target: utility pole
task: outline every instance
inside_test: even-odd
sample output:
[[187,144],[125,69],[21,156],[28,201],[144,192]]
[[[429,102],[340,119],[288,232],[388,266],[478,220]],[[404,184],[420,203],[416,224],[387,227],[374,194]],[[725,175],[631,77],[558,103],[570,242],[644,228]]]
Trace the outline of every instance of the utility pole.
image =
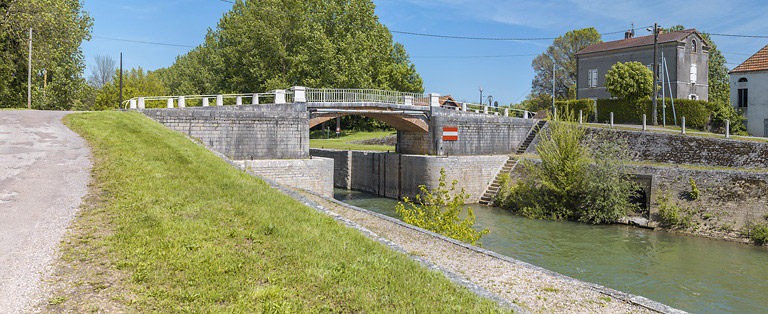
[[31,74],[32,52],[32,28],[30,28],[29,33],[29,46],[28,67],[28,109],[31,109]]
[[123,99],[123,80],[122,76],[123,72],[123,55],[121,51],[120,56],[120,73],[119,78],[120,82],[119,83],[120,87],[118,108],[121,109],[125,109],[120,107],[122,107]]
[[483,87],[481,86],[479,86],[480,97],[480,101],[479,104],[482,105],[483,103]]
[[653,32],[654,39],[653,68],[653,117],[652,122],[653,120],[653,125],[658,125],[657,108],[658,89],[657,86],[658,62],[657,57],[658,35],[658,24],[655,22]]
[[553,76],[552,85],[553,83],[552,90],[552,104],[553,114],[553,118],[556,119],[557,115],[556,116],[555,96],[555,81],[556,83],[555,77],[556,73],[555,72],[555,68],[556,64],[554,58],[555,57],[552,58],[553,64],[553,68],[552,72]]

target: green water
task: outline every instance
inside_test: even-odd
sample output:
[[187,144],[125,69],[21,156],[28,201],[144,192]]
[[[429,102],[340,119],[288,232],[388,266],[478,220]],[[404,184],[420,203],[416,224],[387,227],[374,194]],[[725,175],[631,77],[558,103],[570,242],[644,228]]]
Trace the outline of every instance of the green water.
[[[528,219],[497,208],[471,204],[477,218],[477,226],[491,230],[482,240],[484,248],[569,276],[645,297],[693,313],[768,313],[768,248],[680,235],[625,226],[595,226],[569,222]],[[350,204],[394,217],[399,218],[394,209],[397,201],[367,193],[337,189],[334,198]]]

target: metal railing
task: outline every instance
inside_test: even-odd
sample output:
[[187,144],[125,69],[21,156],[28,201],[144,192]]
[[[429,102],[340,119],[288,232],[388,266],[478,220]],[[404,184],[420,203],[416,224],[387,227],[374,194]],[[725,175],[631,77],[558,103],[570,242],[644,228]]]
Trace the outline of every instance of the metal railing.
[[349,103],[370,102],[400,105],[407,105],[430,106],[430,96],[422,94],[404,92],[368,89],[318,89],[308,88],[306,91],[306,102],[311,103]]
[[[293,102],[293,92],[286,90],[279,93],[275,91],[264,93],[242,94],[195,95],[169,96],[158,96],[136,97],[131,98],[122,102],[123,108],[140,109],[151,107],[157,108],[158,106],[146,105],[158,102],[164,102],[166,106],[159,106],[169,108],[178,107],[186,107],[189,100],[194,100],[197,104],[196,100],[200,100],[199,105],[204,106],[222,106],[228,104],[240,105],[248,103],[252,104],[273,103],[288,103]],[[234,99],[234,103],[231,101],[224,101]]]

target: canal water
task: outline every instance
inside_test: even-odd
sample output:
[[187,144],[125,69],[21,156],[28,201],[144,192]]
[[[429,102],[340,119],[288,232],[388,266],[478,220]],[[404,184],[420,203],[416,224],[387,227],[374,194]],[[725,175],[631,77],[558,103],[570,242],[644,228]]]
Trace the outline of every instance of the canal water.
[[[768,248],[680,235],[625,226],[609,225],[589,225],[570,222],[528,219],[497,208],[479,205],[468,205],[474,209],[477,225],[490,231],[481,241],[484,248],[572,277],[645,297],[693,313],[768,313]],[[335,199],[396,218],[395,206],[398,201],[363,192],[335,189]]]

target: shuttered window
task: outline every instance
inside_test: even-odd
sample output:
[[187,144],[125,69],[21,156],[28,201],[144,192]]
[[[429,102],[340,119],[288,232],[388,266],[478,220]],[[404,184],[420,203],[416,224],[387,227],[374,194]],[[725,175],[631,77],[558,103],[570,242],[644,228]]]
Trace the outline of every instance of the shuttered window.
[[692,83],[696,83],[697,71],[697,65],[695,64],[691,64],[690,71],[690,82]]
[[589,72],[589,81],[588,83],[589,87],[593,88],[597,87],[597,82],[598,74],[597,69],[590,69]]

